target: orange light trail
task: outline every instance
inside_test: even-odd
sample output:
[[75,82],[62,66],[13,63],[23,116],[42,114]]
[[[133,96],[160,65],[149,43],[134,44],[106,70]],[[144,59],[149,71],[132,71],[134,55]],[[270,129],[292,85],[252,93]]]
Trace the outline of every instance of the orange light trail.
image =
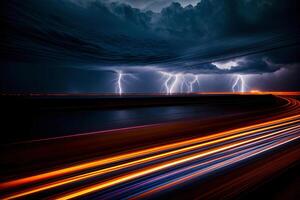
[[[267,127],[276,124],[280,125],[274,127],[277,127],[281,125],[279,123],[281,123],[299,118],[300,114],[294,116],[283,118],[285,119],[280,119],[256,125],[252,125],[247,127],[240,128],[215,134],[208,136],[197,138],[190,140],[161,146],[148,149],[130,153],[99,160],[94,161],[69,167],[37,175],[20,179],[15,180],[3,183],[0,183],[0,189],[4,189],[8,187],[14,187],[19,186],[23,184],[27,184],[46,179],[52,178],[58,176],[83,170],[103,165],[121,161],[149,154],[157,153],[163,151],[169,150],[175,148],[179,148],[185,146],[218,138],[223,137],[241,132],[248,131],[252,129],[257,129],[261,127]],[[267,128],[261,128],[260,131],[267,130]]]
[[[181,153],[190,151],[204,147],[207,147],[211,145],[227,141],[242,137],[262,131],[268,130],[268,129],[280,127],[295,123],[300,122],[300,120],[296,120],[294,121],[285,123],[278,125],[270,126],[266,128],[262,128],[229,136],[223,138],[217,139],[207,142],[175,150],[169,152],[163,153],[157,155],[144,158],[111,167],[106,168],[88,173],[57,181],[37,187],[35,187],[12,196],[12,198],[19,197],[38,192],[56,187],[74,182],[102,175],[106,173],[112,172],[118,170],[152,161],[156,160]],[[283,130],[286,131],[292,129],[292,128]],[[282,132],[281,130],[275,134]],[[271,134],[263,136],[269,136]]]
[[[288,131],[299,130],[300,126],[299,101],[288,98],[283,98],[287,100],[291,109],[286,114],[290,116],[257,124],[218,133],[207,136],[204,136],[169,144],[154,147],[142,150],[135,151],[106,158],[80,164],[27,177],[0,183],[0,189],[3,190],[11,189],[33,184],[35,185],[6,195],[2,199],[14,199],[72,183],[107,174],[121,170],[126,170],[144,164],[151,164],[142,169],[129,172],[100,182],[89,186],[79,188],[55,197],[57,199],[69,199],[86,195],[98,191],[148,175],[157,172],[186,163],[221,152],[248,144],[266,139],[271,139]],[[161,159],[170,159],[156,164],[150,163]],[[179,156],[182,154],[184,156],[177,158],[172,158],[172,156]],[[277,148],[276,144],[269,148]],[[91,172],[84,172],[90,168]],[[196,150],[200,150],[200,152],[193,153]],[[92,169],[97,167],[102,169]],[[299,137],[295,136],[294,140]],[[191,155],[184,155],[186,153]],[[50,179],[57,178],[54,180]],[[44,181],[44,183],[39,182]]]
[[97,191],[128,181],[132,180],[139,177],[143,176],[171,167],[200,158],[206,156],[219,152],[233,148],[242,145],[258,140],[275,135],[279,133],[285,132],[291,129],[299,128],[300,126],[296,126],[291,128],[276,132],[269,134],[264,135],[253,139],[247,140],[240,142],[236,142],[232,144],[226,145],[199,153],[193,155],[170,161],[154,166],[125,175],[105,182],[87,187],[74,192],[68,194],[64,194],[63,196],[57,198],[57,199],[62,200],[70,199],[84,195],[92,192]]
[[[208,167],[203,170],[200,170],[197,172],[172,182],[156,188],[136,196],[130,199],[141,199],[151,195],[152,194],[172,187],[173,186],[177,185],[186,181],[188,181],[199,176],[212,171],[229,165],[237,162],[238,161],[244,160],[250,157],[252,157],[259,154],[275,148],[282,145],[300,138],[300,136],[297,137],[292,139],[290,139],[276,145],[270,146],[261,150],[257,150],[253,152],[249,153],[245,156],[246,155],[238,156],[236,157],[217,164],[212,165]],[[194,168],[197,167],[203,163],[200,164],[191,166],[190,168]]]

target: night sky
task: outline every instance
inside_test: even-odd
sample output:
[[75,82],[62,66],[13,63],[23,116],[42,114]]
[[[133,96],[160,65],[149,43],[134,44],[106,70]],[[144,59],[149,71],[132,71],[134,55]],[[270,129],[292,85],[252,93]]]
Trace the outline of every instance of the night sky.
[[206,91],[238,91],[240,87],[232,88],[236,81],[244,81],[246,91],[254,90],[273,91],[287,91],[300,90],[300,22],[298,0],[166,0],[42,0],[6,0],[1,2],[4,9],[1,13],[1,85],[1,92],[7,93],[28,92],[46,93],[61,92],[81,93],[92,92],[118,92],[117,84],[119,75],[123,74],[122,81],[123,92],[166,92],[168,87],[174,87],[172,92]]

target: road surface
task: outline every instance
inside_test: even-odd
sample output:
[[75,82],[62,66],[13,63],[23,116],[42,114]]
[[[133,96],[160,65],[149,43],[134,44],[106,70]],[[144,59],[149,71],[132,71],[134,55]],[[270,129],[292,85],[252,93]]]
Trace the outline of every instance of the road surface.
[[[124,199],[183,198],[217,199],[221,197],[225,199],[235,197],[244,191],[255,186],[276,173],[299,161],[300,157],[299,139],[300,135],[300,103],[296,98],[282,97],[276,97],[282,102],[273,109],[269,108],[262,110],[249,111],[244,115],[227,116],[224,118],[210,119],[206,128],[198,129],[199,121],[166,122],[166,123],[125,128],[103,132],[79,134],[33,140],[4,146],[6,157],[2,160],[8,167],[14,164],[8,162],[15,159],[9,156],[22,157],[32,161],[29,166],[47,162],[42,159],[43,155],[49,162],[48,168],[39,168],[32,167],[25,170],[18,169],[16,174],[8,176],[7,174],[13,174],[14,170],[7,171],[4,180],[0,182],[1,199],[30,198],[69,199],[77,198],[98,199]],[[227,127],[216,132],[214,126]],[[52,163],[48,160],[55,160],[65,158],[65,160]],[[236,118],[242,118],[249,119],[243,122]],[[93,154],[94,151],[102,151],[102,154]],[[157,131],[160,136],[150,136]],[[171,134],[180,135],[173,138]],[[225,124],[219,120],[226,120]],[[77,158],[70,161],[70,157]],[[210,127],[214,131],[209,131]]]

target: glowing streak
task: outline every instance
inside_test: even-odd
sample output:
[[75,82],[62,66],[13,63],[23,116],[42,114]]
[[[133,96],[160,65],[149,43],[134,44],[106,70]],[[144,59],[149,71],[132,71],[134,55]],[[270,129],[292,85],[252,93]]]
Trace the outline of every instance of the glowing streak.
[[[144,163],[145,161],[149,162],[149,161],[167,156],[184,152],[199,148],[200,147],[206,146],[209,144],[213,144],[233,139],[242,137],[246,135],[257,133],[258,131],[262,131],[264,129],[266,130],[276,128],[274,127],[279,126],[281,127],[290,123],[294,124],[298,121],[299,123],[299,119],[295,121],[291,121],[286,124],[282,124],[269,127],[267,127],[260,129],[256,129],[252,131],[248,132],[243,132],[239,134],[235,135],[231,135],[231,136],[210,141],[205,143],[201,143],[194,146],[189,146],[182,149],[175,150],[170,152],[160,154],[139,160],[138,160],[131,162],[122,164],[118,166],[114,166],[110,168],[103,169],[89,173],[69,178],[56,182],[45,185],[39,188],[29,189],[31,190],[6,198],[9,199],[19,197],[33,193],[41,191],[62,185],[74,182],[74,181],[78,181],[100,175],[101,174],[106,173],[117,170],[117,169],[121,169],[138,164]],[[258,141],[260,140],[256,138],[264,139],[262,138],[268,138],[268,136],[276,135],[279,133],[284,133],[286,134],[288,130],[294,130],[300,127],[300,125],[292,127],[283,129],[283,130],[272,132],[271,133],[266,135],[262,135],[249,140]],[[244,140],[241,140],[246,142],[247,140],[248,139]]]
[[[202,175],[213,171],[230,165],[231,164],[239,162],[255,156],[272,149],[298,139],[300,136],[293,138],[290,139],[277,142],[275,145],[269,145],[265,147],[256,150],[250,151],[247,153],[241,154],[241,155],[224,161],[210,166],[187,175],[173,181],[167,182],[167,183],[155,188],[148,191],[132,198],[130,199],[140,199],[144,198],[149,195],[157,192],[171,187],[192,179]],[[198,167],[207,163],[200,163],[202,164],[193,165],[185,169],[190,169]],[[184,171],[184,169],[181,169],[181,171]],[[218,159],[222,159],[222,156],[221,158]],[[172,172],[175,173],[177,172]]]
[[[233,130],[219,133],[215,134],[209,136],[196,138],[192,140],[184,141],[172,144],[156,147],[135,152],[130,154],[126,154],[120,155],[106,159],[102,159],[95,161],[62,169],[46,173],[33,176],[12,181],[5,183],[0,183],[0,188],[12,187],[30,183],[44,179],[52,178],[59,175],[63,175],[67,173],[75,172],[80,170],[89,169],[89,168],[99,166],[105,163],[110,163],[114,162],[133,158],[139,156],[146,155],[151,153],[163,151],[168,150],[175,148],[179,148],[184,146],[191,145],[198,143],[231,135],[241,132],[249,131],[255,129],[258,131],[262,131],[267,130],[270,128],[280,127],[280,126],[296,122],[292,120],[299,121],[296,119],[300,117],[299,113],[297,115],[289,117],[276,120],[254,125]],[[293,122],[287,122],[291,120]],[[267,128],[261,128],[265,126]]]
[[[0,185],[2,189],[8,186],[23,184],[27,184],[39,180],[46,179],[60,175],[86,169],[104,164],[106,164],[143,155],[161,152],[167,150],[171,151],[129,162],[109,168],[99,170],[66,179],[38,188],[32,189],[23,193],[7,198],[14,198],[23,196],[40,191],[48,189],[76,181],[92,177],[118,169],[122,169],[126,167],[132,166],[154,160],[155,159],[164,157],[193,150],[205,146],[227,141],[234,139],[233,143],[225,144],[224,148],[218,147],[212,152],[205,151],[205,155],[220,151],[220,150],[229,149],[232,147],[236,147],[263,139],[275,136],[279,133],[282,134],[286,134],[286,131],[295,129],[296,131],[300,126],[295,124],[299,122],[299,110],[295,110],[296,115],[266,122],[225,132],[223,132],[208,136],[166,145],[131,153],[96,161],[91,162],[51,172],[6,183]],[[170,162],[165,162],[165,165],[155,165],[154,171],[166,168],[191,160],[196,159],[201,155],[197,153],[189,156],[174,160]],[[145,172],[144,170],[133,173],[129,176],[123,176],[118,182],[118,178],[111,182],[104,182],[107,183],[99,188],[107,187],[117,184],[120,180],[122,182],[136,177],[142,176],[145,174],[152,173],[153,169],[147,168]],[[240,142],[235,140],[235,139],[258,133],[261,131],[270,131],[270,134],[260,134],[251,139],[244,139],[242,138]],[[295,108],[293,105],[293,109],[299,107],[299,103],[300,102],[288,99],[289,105],[295,103]],[[274,131],[274,128],[280,128],[294,123],[293,127],[282,129],[278,131]],[[183,149],[173,150],[173,148],[179,148],[179,147]],[[188,145],[194,145],[192,146],[186,146]],[[93,188],[92,191],[96,188]],[[85,192],[90,193],[86,191]]]
[[[243,132],[239,134],[210,141],[211,142],[201,143],[194,146],[184,147],[186,148],[176,150],[150,157],[119,165],[120,166],[114,166],[110,168],[102,169],[98,171],[93,171],[95,172],[85,174],[70,178],[66,179],[46,185],[21,193],[11,197],[18,197],[44,190],[48,189],[62,185],[76,181],[82,180],[88,178],[89,178],[113,171],[119,169],[120,169],[134,165],[143,163],[146,161],[148,162],[154,159],[156,159],[176,154],[188,151],[201,147],[221,142],[222,141],[226,141],[230,139],[234,139],[237,138],[251,134],[257,133],[259,131],[263,131],[277,127],[281,127],[292,123],[293,124],[300,121],[298,120],[294,121],[290,121],[283,124],[279,124],[272,126],[268,126],[264,128],[258,129],[253,130],[249,132]],[[292,127],[281,131],[278,132],[280,132],[295,128],[296,127]],[[110,161],[105,161],[105,163],[109,162]],[[172,146],[174,145],[176,144],[172,144]]]
[[106,188],[132,180],[162,170],[188,162],[210,155],[227,150],[246,144],[266,138],[270,137],[279,133],[281,133],[293,128],[287,128],[287,129],[276,132],[271,132],[270,134],[266,134],[261,136],[246,140],[238,141],[240,142],[235,142],[218,147],[198,153],[197,153],[180,158],[165,162],[129,173],[119,177],[113,178],[113,179],[98,183],[94,185],[88,186],[84,188],[80,188],[79,190],[71,192],[67,194],[63,194],[62,196],[57,198],[63,200],[70,199],[84,195],[93,192],[105,189]]

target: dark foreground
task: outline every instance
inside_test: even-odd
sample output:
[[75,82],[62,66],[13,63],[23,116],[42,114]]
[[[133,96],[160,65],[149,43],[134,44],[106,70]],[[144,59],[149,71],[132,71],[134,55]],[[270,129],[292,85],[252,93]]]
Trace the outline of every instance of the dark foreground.
[[148,96],[113,96],[109,95],[105,96],[25,96],[2,96],[0,105],[2,118],[3,129],[8,130],[11,134],[4,134],[0,143],[12,143],[26,140],[56,137],[68,135],[87,133],[91,132],[144,125],[183,120],[206,119],[235,115],[244,114],[249,111],[263,109],[279,105],[282,100],[274,98],[270,95],[259,96],[251,95],[237,95],[233,97],[229,95],[209,95],[171,96],[167,95],[163,96],[152,95]]
[[[296,97],[282,97],[270,95],[192,95],[188,96],[132,96],[120,97],[108,96],[104,97],[24,96],[2,96],[3,131],[1,145],[1,164],[0,197],[8,199],[19,198],[33,198],[68,199],[72,198],[109,199],[123,198],[142,199],[166,198],[171,199],[233,199],[255,199],[264,197],[270,199],[298,199],[300,196],[295,189],[299,183],[299,170],[300,150],[299,144],[300,130],[300,104]],[[278,188],[274,192],[271,188]]]

